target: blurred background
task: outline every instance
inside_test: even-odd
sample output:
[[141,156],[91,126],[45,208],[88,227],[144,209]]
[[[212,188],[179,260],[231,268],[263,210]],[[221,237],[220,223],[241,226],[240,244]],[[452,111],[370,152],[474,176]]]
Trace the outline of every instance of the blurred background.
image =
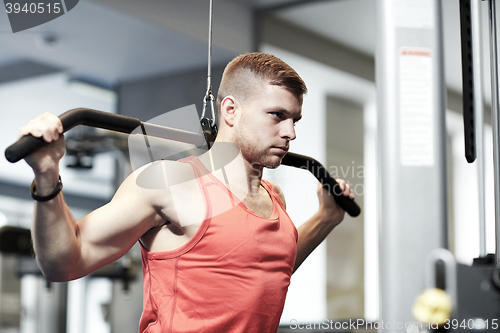
[[[305,322],[354,319],[377,320],[379,316],[377,174],[377,92],[375,82],[376,0],[215,0],[213,22],[213,86],[216,93],[225,64],[239,54],[255,51],[272,53],[291,65],[304,78],[309,90],[304,100],[303,118],[297,126],[297,138],[291,145],[291,151],[311,156],[323,163],[334,177],[349,180],[363,213],[357,218],[347,217],[293,276],[281,322],[285,326],[294,321]],[[52,21],[18,33],[12,33],[6,13],[0,10],[0,146],[3,150],[15,141],[18,129],[36,115],[47,111],[58,115],[72,108],[85,107],[135,117],[145,121],[169,111],[193,104],[200,113],[206,88],[209,0],[82,0],[71,11]],[[137,332],[142,306],[142,283],[140,252],[135,247],[127,256],[103,272],[71,282],[47,284],[36,272],[31,256],[4,253],[0,255],[0,332],[59,332],[78,333]],[[457,0],[442,0],[443,41],[447,107],[446,111],[449,233],[450,249],[459,262],[470,263],[478,254],[479,231],[475,222],[478,215],[476,166],[467,164],[463,155],[462,89],[459,9]],[[65,197],[77,219],[109,201],[118,185],[130,171],[127,149],[121,136],[81,127],[67,134],[69,152],[62,163]],[[33,206],[28,189],[34,176],[24,161],[12,165],[2,158],[0,162],[0,226],[30,228]],[[290,215],[298,227],[317,210],[316,181],[308,172],[283,166],[264,175],[279,184],[284,191]],[[487,246],[489,252],[494,252],[493,168],[491,154],[485,154]],[[486,151],[491,152],[488,19],[484,8],[483,30]]]

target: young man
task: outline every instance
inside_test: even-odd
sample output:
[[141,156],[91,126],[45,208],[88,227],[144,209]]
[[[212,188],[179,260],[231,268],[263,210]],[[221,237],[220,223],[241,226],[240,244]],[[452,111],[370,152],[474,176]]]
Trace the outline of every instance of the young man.
[[[284,196],[278,186],[262,179],[263,167],[277,168],[295,137],[294,123],[302,117],[302,98],[306,90],[304,82],[292,68],[274,56],[256,52],[236,57],[225,69],[218,94],[219,133],[213,148],[201,156],[177,161],[159,161],[148,165],[126,179],[110,202],[79,221],[74,220],[61,193],[46,201],[36,201],[32,233],[37,260],[44,275],[49,281],[67,281],[84,276],[122,256],[139,240],[142,248],[144,281],[144,309],[140,324],[140,332],[276,332],[291,274],[343,218],[344,212],[327,192],[318,185],[319,211],[297,231],[286,213]],[[60,181],[58,175],[59,161],[65,150],[61,124],[55,115],[45,114],[33,120],[20,130],[20,135],[31,134],[52,143],[26,158],[35,174],[36,195],[43,197],[52,193]],[[157,188],[142,187],[137,179],[141,176],[165,183]],[[238,147],[237,158],[226,160],[227,144]],[[345,196],[354,197],[349,185],[339,180]],[[214,168],[218,161],[225,161],[224,168]],[[194,181],[176,182],[180,178]]]

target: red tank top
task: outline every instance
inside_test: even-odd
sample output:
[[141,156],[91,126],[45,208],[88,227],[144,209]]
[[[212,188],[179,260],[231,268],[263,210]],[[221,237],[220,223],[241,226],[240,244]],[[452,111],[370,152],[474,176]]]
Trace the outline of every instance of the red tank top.
[[[235,206],[221,214],[204,220],[194,236],[185,244],[175,250],[162,252],[150,252],[142,247],[142,252],[144,283],[144,308],[140,323],[140,332],[146,333],[204,333],[250,332],[260,333],[277,331],[296,256],[297,230],[284,209],[281,200],[270,183],[262,179],[261,183],[273,200],[273,212],[269,219],[261,218],[239,201],[235,201]],[[192,165],[205,196],[207,207],[211,207],[219,198],[235,198],[221,182],[209,172],[197,158],[190,157],[182,161]],[[209,208],[206,217],[210,215]]]

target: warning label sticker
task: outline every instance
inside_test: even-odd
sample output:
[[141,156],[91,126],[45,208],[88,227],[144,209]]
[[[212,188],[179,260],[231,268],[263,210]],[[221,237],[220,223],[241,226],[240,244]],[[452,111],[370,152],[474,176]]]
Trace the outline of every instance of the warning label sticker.
[[400,152],[401,164],[408,166],[430,166],[434,164],[434,159],[433,106],[433,80],[432,59],[431,50],[427,49],[401,49],[400,53],[399,62],[400,118]]

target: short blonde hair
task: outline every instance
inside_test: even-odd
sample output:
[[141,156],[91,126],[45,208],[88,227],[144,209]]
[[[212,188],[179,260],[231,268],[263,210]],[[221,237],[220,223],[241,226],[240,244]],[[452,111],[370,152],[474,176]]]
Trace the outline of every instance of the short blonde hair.
[[242,100],[246,99],[252,90],[252,84],[255,79],[259,79],[273,85],[282,86],[287,89],[293,94],[302,102],[303,95],[307,92],[307,87],[302,79],[293,68],[280,59],[270,54],[260,53],[255,52],[241,55],[232,60],[225,68],[217,95],[216,104],[219,113],[222,100],[230,94]]

